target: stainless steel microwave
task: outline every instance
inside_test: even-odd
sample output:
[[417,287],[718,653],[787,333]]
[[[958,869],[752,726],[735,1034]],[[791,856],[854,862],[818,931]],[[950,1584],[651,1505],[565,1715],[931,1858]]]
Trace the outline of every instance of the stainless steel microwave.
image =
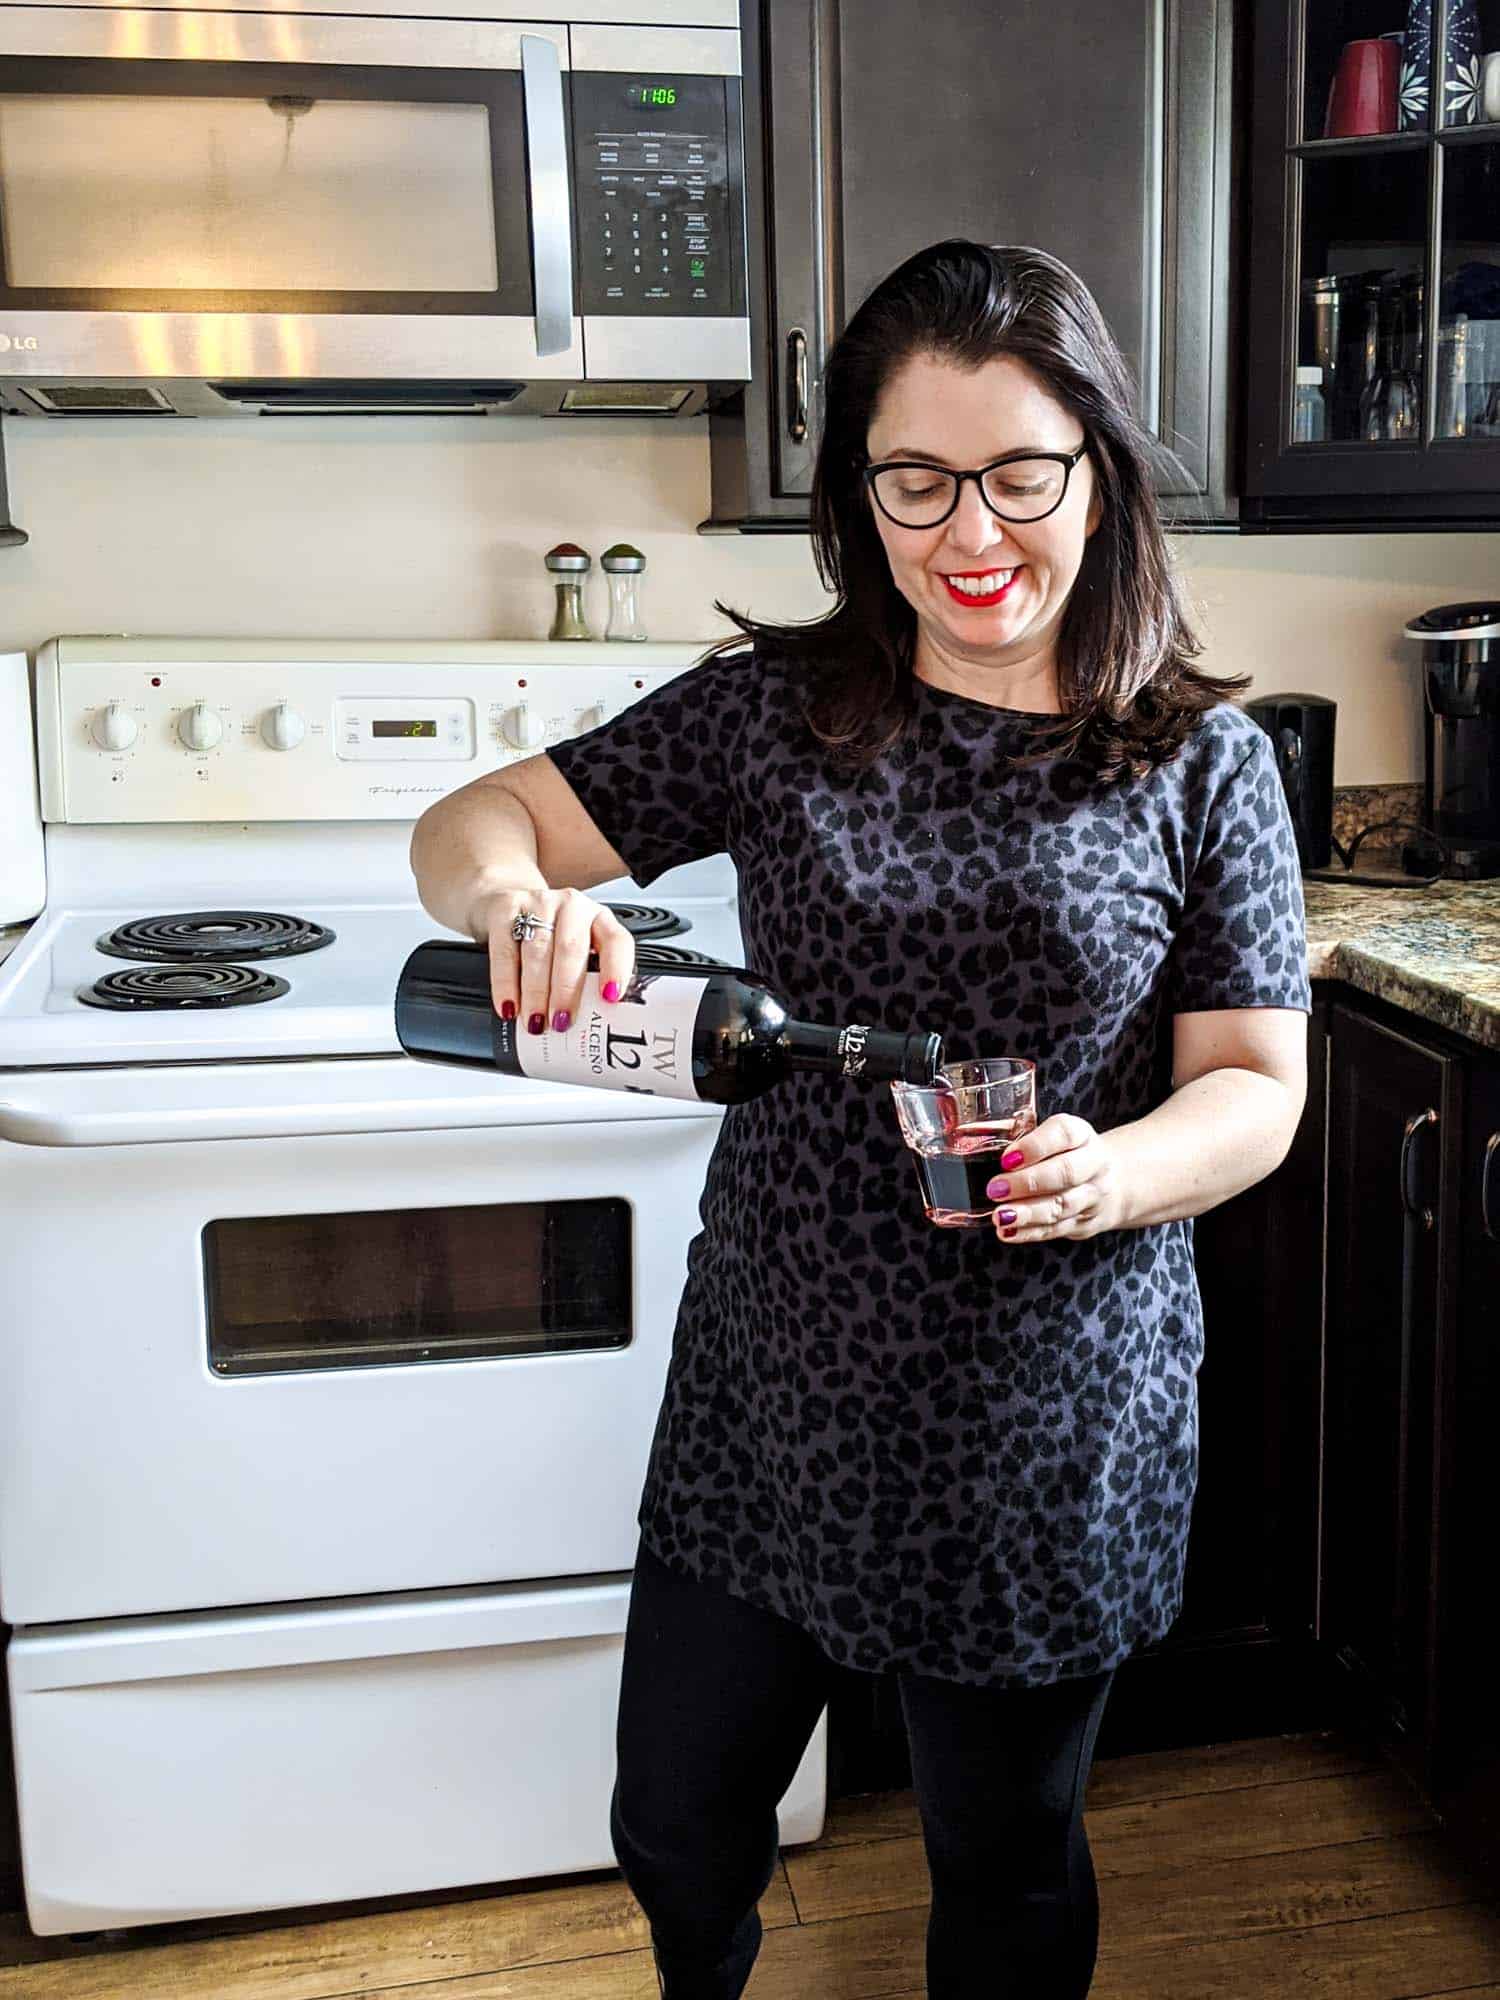
[[0,4],[0,409],[23,416],[183,416],[368,411],[691,413],[750,374],[739,38],[736,0],[570,0],[561,21],[511,18],[503,0],[402,0],[402,14],[328,14],[219,0],[218,8]]

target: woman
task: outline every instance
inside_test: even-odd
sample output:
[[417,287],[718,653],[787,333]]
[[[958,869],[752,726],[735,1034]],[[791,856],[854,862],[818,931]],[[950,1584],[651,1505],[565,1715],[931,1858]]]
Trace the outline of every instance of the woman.
[[[437,918],[490,943],[496,1006],[541,1033],[574,1009],[589,947],[616,995],[631,971],[631,942],[584,889],[727,849],[737,861],[747,956],[805,1018],[941,1030],[950,1056],[1019,1052],[1037,1059],[1040,1123],[999,1162],[995,1230],[939,1231],[926,1225],[886,1092],[804,1076],[728,1113],[711,1165],[643,1500],[621,1696],[613,1835],[622,1870],[649,1917],[666,2000],[733,2000],[761,1942],[755,1906],[776,1864],[776,1811],[826,1699],[828,1664],[897,1675],[932,1881],[926,1976],[932,2000],[1076,2000],[1090,1987],[1098,1909],[1081,1807],[1112,1672],[1177,1612],[1196,1461],[1201,1323],[1187,1219],[1266,1175],[1287,1151],[1303,1104],[1307,986],[1299,873],[1268,741],[1200,670],[1171,575],[1124,363],[1084,285],[1045,254],[948,241],[907,260],[858,309],[830,359],[813,507],[814,550],[836,608],[806,628],[732,618],[749,636],[590,734],[457,793],[423,817],[412,851],[424,903]],[[524,910],[553,927],[522,946],[511,935]]]

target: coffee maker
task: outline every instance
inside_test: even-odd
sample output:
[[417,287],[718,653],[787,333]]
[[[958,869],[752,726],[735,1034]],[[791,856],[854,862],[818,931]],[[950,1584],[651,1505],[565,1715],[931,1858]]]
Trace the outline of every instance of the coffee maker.
[[1330,866],[1332,843],[1332,816],[1336,704],[1322,697],[1303,693],[1280,693],[1260,697],[1245,705],[1245,711],[1271,739],[1293,826],[1299,860],[1304,872]]
[[1408,622],[1404,635],[1421,642],[1425,717],[1424,824],[1443,846],[1446,874],[1459,880],[1500,876],[1500,600],[1439,606]]

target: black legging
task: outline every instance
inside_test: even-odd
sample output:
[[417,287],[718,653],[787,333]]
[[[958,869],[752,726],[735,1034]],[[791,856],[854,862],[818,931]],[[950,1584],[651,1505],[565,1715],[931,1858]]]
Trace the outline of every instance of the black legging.
[[[627,1625],[618,1727],[619,1774],[611,1811],[613,1843],[621,1870],[649,1919],[665,2000],[738,2000],[762,1940],[756,1905],[770,1882],[778,1852],[777,1808],[828,1698],[830,1666],[813,1639],[784,1619],[671,1569],[643,1546],[638,1551]],[[1090,1761],[1113,1673],[1032,1687],[981,1689],[912,1674],[898,1676],[932,1888],[926,1964],[928,2000],[1081,2000],[1090,1987],[1097,1947],[1098,1895],[1081,1812]]]

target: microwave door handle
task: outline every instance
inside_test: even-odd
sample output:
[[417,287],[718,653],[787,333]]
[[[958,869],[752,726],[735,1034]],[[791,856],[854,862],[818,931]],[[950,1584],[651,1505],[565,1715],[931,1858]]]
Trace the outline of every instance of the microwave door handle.
[[560,65],[556,44],[540,36],[521,35],[521,52],[534,286],[536,350],[539,357],[568,351],[572,342],[573,297],[571,196]]

